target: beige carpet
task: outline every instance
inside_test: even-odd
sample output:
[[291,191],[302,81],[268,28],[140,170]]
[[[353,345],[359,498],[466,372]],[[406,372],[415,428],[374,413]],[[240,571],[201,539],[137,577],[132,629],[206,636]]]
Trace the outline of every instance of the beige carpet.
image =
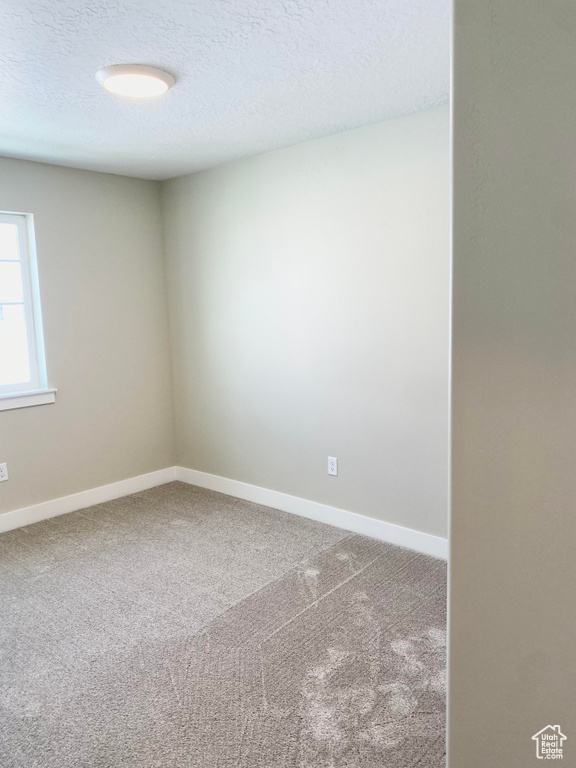
[[4,768],[289,768],[436,768],[445,765],[445,648],[446,568],[441,561],[287,514],[180,483],[165,486],[0,535],[0,765]]

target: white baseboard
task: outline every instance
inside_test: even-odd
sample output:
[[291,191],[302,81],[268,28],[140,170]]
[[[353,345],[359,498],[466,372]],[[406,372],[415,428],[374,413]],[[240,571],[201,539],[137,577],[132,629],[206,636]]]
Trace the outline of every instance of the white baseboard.
[[0,533],[94,505],[99,504],[176,480],[208,489],[301,516],[446,560],[448,556],[448,543],[446,539],[375,519],[359,514],[257,486],[182,467],[170,467],[164,469],[2,514],[0,514]]
[[382,521],[359,514],[242,482],[190,469],[174,467],[177,480],[294,514],[414,550],[429,555],[446,560],[448,559],[448,543],[447,539]]
[[9,512],[0,515],[0,533],[8,531],[46,519],[102,503],[176,480],[176,467],[170,467],[156,471],[52,500]]

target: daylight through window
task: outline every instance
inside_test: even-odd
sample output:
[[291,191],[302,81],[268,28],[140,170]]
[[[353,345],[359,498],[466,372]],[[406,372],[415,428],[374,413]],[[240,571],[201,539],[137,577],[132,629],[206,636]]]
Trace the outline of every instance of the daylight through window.
[[31,217],[25,214],[0,213],[0,395],[37,390],[46,386],[46,378],[38,286],[35,261],[33,257],[33,235]]

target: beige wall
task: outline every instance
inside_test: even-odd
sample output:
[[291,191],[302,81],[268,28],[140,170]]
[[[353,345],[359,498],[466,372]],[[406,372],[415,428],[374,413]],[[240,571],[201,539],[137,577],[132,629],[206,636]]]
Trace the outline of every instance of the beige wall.
[[455,0],[454,113],[453,499],[451,535],[450,768],[524,767],[538,764],[532,735],[549,724],[559,724],[568,738],[563,765],[576,765],[575,567],[576,547],[576,199],[576,6],[567,0]]
[[[176,459],[180,465],[278,490],[444,537],[447,528],[449,287],[449,114],[446,107],[223,166],[162,184],[169,286],[176,414]],[[339,478],[327,476],[327,455],[339,457]]]
[[4,512],[172,465],[172,417],[165,286],[163,270],[159,191],[157,183],[0,158],[0,210],[34,213],[49,385],[58,388],[56,404],[0,412],[0,461],[7,461],[10,479],[0,485],[0,511]]
[[[175,463],[333,505],[433,534],[446,536],[447,466],[449,230],[448,108],[442,108],[239,162],[162,184],[166,259],[170,285],[171,331],[168,335],[159,183],[0,158],[0,210],[31,211],[35,219],[49,380],[58,390],[56,405],[0,412],[0,460],[8,462],[10,480],[0,486],[0,511],[7,511],[148,472]],[[339,457],[340,477],[326,475],[327,455]],[[177,418],[173,452],[172,394]],[[172,392],[169,340],[173,351],[174,385]]]

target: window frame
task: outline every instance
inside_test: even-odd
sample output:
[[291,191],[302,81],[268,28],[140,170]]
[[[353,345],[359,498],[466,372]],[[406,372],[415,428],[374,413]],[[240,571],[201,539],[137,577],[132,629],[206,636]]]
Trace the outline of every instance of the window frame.
[[[24,383],[0,385],[0,410],[54,402],[55,389],[48,389],[39,284],[34,233],[33,214],[27,213],[0,211],[0,222],[16,225],[17,229],[19,255],[23,292],[23,304],[28,350],[28,357],[30,369],[30,380]],[[6,306],[13,305],[21,302],[5,302]]]

